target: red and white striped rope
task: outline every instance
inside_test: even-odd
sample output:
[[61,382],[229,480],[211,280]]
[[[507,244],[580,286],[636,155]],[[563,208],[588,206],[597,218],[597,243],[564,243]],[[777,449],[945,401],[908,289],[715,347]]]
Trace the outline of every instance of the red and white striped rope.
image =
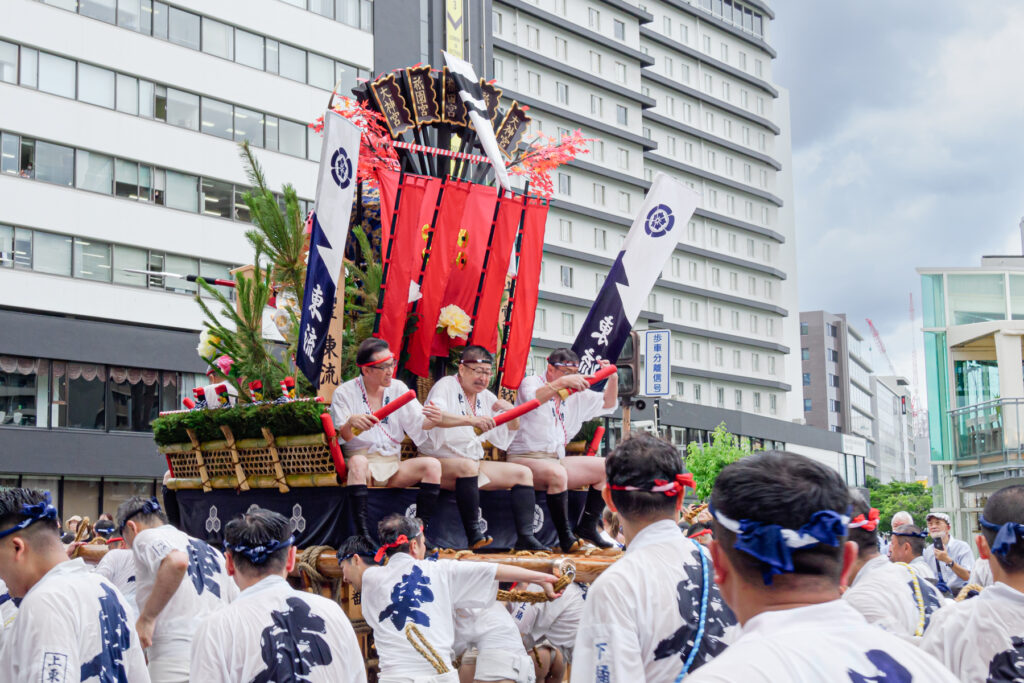
[[396,148],[406,149],[415,152],[420,152],[438,156],[443,156],[480,163],[489,163],[490,161],[487,157],[474,154],[459,152],[396,140],[392,142]]

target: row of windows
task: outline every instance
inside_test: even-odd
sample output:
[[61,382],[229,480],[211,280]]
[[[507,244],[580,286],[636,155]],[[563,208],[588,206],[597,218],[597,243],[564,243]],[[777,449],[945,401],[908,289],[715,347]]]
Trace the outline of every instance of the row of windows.
[[247,139],[255,146],[307,159],[307,146],[312,159],[320,152],[319,136],[304,124],[155,83],[30,48],[0,41],[0,81],[11,83],[153,120],[235,141]]
[[[317,54],[235,26],[152,0],[41,0],[46,3],[128,29],[264,71],[330,91],[340,82],[340,92],[347,93],[358,83],[357,78],[369,78],[369,72],[352,65]],[[338,5],[357,6],[360,0],[337,0]],[[325,0],[322,5],[333,5],[336,0]],[[344,15],[352,14],[348,8]],[[363,0],[370,7],[368,0]]]
[[[828,413],[839,413],[841,410],[841,402],[834,399],[828,399]],[[804,412],[811,412],[813,408],[813,403],[812,399],[806,398],[804,400]],[[838,427],[831,431],[840,431]]]
[[711,14],[736,28],[759,38],[763,38],[764,22],[763,15],[758,11],[744,5],[736,0],[700,0],[700,7]]
[[[703,156],[698,150],[695,154],[695,148],[704,147],[707,143],[691,141],[687,136],[683,136],[683,144],[679,145],[678,135],[667,133],[658,139],[658,151],[664,155],[691,164],[703,162],[704,169],[729,178],[742,181],[750,185],[754,185],[754,165],[746,162],[734,163],[742,157],[731,155],[717,148],[705,147]],[[757,185],[762,188],[767,188],[769,183],[769,171],[765,168],[758,166]],[[651,131],[646,126],[644,131]]]
[[[672,17],[665,14],[662,18],[662,34],[685,45],[690,45],[690,26],[687,21],[679,20],[677,24],[678,28],[678,38],[675,34],[675,28]],[[749,73],[749,63],[747,53],[742,50],[736,50],[736,61],[735,66],[741,70]],[[719,41],[719,61],[730,64],[730,49],[728,43]],[[704,33],[703,38],[703,51],[710,56],[712,52],[712,34]],[[754,75],[760,78],[763,73],[763,62],[756,57],[753,61]]]
[[[137,247],[111,243],[80,237],[0,224],[0,268],[13,268],[94,281],[193,295],[198,291],[197,285],[180,278],[150,276],[128,271],[128,269],[179,273],[183,275],[197,274],[210,281],[216,278],[231,279],[230,272],[232,265]],[[209,299],[209,294],[202,290],[201,296]],[[227,290],[226,295],[233,296],[233,290]]]
[[[150,165],[0,131],[0,173],[81,189],[215,217],[251,222],[250,213],[241,196],[252,188],[228,182],[179,172]],[[301,215],[306,215],[312,206],[312,201],[300,200]],[[283,197],[278,195],[279,203],[283,204]]]
[[[721,113],[717,114],[713,111],[704,110],[703,122],[705,131],[711,134],[743,145],[754,150],[754,140],[756,140],[756,149],[767,154],[768,148],[768,134],[762,131],[754,135],[750,126],[745,124],[734,125],[734,121],[731,117]],[[668,116],[679,123],[695,124],[694,109],[694,104],[682,98],[677,108],[675,96],[669,96],[662,100],[666,111],[672,111]],[[642,131],[644,137],[650,140],[655,140],[650,126],[643,126]],[[642,90],[649,95],[650,89],[645,86]]]
[[[524,82],[520,82],[519,67],[512,67],[509,80],[505,78],[504,61],[499,58],[493,58],[493,69],[495,78],[500,86],[507,87],[540,97],[550,97],[550,93],[544,93],[541,73],[526,68]],[[590,115],[596,120],[603,120],[624,127],[629,125],[629,108],[621,104],[614,104],[614,119],[612,119],[612,107],[604,108],[602,96],[590,95]],[[554,84],[554,99],[557,104],[576,109],[581,111],[585,103],[572,101],[569,84],[557,79]],[[600,55],[594,51],[590,53],[596,57],[597,68],[600,69]]]
[[[766,116],[766,99],[759,94],[751,98],[749,89],[739,85],[726,76],[716,76],[683,58],[671,53],[671,55],[662,55],[660,60],[656,60],[656,65],[660,62],[660,72],[662,76],[686,86],[701,87],[706,94],[728,103],[739,106],[760,116]],[[666,111],[665,114],[671,116],[675,114],[671,111]],[[722,49],[728,49],[723,42]],[[695,83],[691,75],[697,79]]]
[[0,487],[10,488],[23,487],[50,492],[54,503],[60,512],[60,518],[66,520],[72,515],[87,516],[95,520],[101,512],[115,513],[121,503],[133,496],[158,497],[160,504],[164,504],[159,480],[155,479],[129,480],[104,477],[81,478],[54,476],[35,476],[13,473],[0,475]]
[[373,32],[373,5],[372,0],[282,0],[289,4],[368,32]]

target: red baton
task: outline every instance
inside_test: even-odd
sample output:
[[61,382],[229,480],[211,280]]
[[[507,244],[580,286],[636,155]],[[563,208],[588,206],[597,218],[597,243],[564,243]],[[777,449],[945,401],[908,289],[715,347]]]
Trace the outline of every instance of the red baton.
[[[586,378],[591,386],[612,376],[617,373],[617,366],[610,364],[600,369],[592,376]],[[566,389],[562,389],[557,392],[563,401],[579,390]]]
[[586,454],[588,456],[595,456],[605,433],[605,426],[597,426],[592,440]]
[[[415,390],[411,389],[372,413],[373,416],[379,420],[383,420],[391,414],[416,398],[417,395]],[[354,436],[359,434],[363,431],[353,427],[352,432]]]
[[[520,405],[494,416],[495,427],[500,426],[517,418],[524,414],[537,408],[541,405],[535,398]],[[483,431],[475,428],[474,430],[478,436],[483,433]]]

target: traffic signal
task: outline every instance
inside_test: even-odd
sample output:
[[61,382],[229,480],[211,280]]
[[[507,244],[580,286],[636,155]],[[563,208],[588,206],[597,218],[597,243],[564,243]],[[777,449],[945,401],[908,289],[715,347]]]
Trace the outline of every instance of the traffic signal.
[[628,398],[636,396],[640,392],[639,355],[639,336],[637,332],[631,331],[616,362],[618,382],[618,396]]

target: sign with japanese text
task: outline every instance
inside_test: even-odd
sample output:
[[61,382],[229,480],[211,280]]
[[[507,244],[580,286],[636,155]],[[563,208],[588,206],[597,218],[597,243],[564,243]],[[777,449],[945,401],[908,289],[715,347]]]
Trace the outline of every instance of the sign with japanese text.
[[670,331],[665,330],[648,330],[643,333],[644,337],[644,388],[643,395],[650,396],[666,396],[670,395],[671,363],[670,351],[671,341]]

